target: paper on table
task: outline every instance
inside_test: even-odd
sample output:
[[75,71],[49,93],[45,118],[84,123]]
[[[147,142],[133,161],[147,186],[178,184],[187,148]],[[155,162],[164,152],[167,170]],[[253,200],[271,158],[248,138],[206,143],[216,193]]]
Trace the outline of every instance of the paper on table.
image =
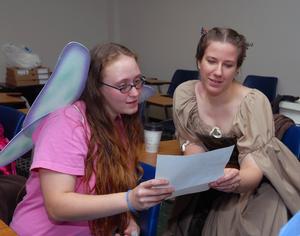
[[169,180],[171,185],[175,188],[175,191],[170,198],[191,193],[199,192],[204,191],[209,189],[208,184],[213,181],[224,175],[224,169],[233,151],[234,145],[228,147],[202,153],[198,153],[191,155],[158,155],[157,160],[156,168],[156,172],[155,179],[161,179],[161,178]]

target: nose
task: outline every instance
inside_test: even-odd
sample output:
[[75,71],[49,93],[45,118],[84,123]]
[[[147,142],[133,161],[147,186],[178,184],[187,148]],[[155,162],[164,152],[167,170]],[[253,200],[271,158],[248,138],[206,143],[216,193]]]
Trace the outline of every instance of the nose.
[[134,85],[129,92],[129,95],[133,97],[134,96],[135,97],[139,96],[140,92],[140,89],[137,89]]
[[221,76],[223,72],[222,69],[222,64],[220,63],[218,64],[217,65],[217,66],[215,70],[215,74],[219,76]]

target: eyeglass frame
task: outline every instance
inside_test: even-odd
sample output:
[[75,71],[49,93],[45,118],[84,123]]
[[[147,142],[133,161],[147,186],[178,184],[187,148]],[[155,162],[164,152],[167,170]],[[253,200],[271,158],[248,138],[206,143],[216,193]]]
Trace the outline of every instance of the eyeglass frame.
[[[142,87],[137,88],[135,84],[131,83],[125,85],[127,86],[122,88],[115,86],[102,82],[100,82],[100,84],[113,88],[118,90],[123,94],[129,93],[133,87],[137,89],[141,89],[145,83],[146,81],[146,77],[142,75],[140,75],[138,80],[142,82],[141,83],[140,86]],[[129,87],[131,88],[127,91],[122,92],[123,89],[129,88]]]

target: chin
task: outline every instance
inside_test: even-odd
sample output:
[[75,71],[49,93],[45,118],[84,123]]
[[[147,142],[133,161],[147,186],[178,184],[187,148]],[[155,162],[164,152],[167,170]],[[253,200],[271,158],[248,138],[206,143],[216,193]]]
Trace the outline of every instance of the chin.
[[138,107],[134,108],[130,108],[123,111],[123,114],[132,115],[138,112]]

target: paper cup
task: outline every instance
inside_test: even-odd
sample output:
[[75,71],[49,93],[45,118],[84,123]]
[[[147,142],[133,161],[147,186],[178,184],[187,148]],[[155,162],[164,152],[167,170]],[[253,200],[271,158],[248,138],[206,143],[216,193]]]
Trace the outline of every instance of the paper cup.
[[145,147],[145,151],[149,153],[157,153],[158,151],[161,138],[162,134],[162,130],[163,128],[161,124],[159,123],[152,122],[150,123],[146,123],[144,126],[144,135]]

